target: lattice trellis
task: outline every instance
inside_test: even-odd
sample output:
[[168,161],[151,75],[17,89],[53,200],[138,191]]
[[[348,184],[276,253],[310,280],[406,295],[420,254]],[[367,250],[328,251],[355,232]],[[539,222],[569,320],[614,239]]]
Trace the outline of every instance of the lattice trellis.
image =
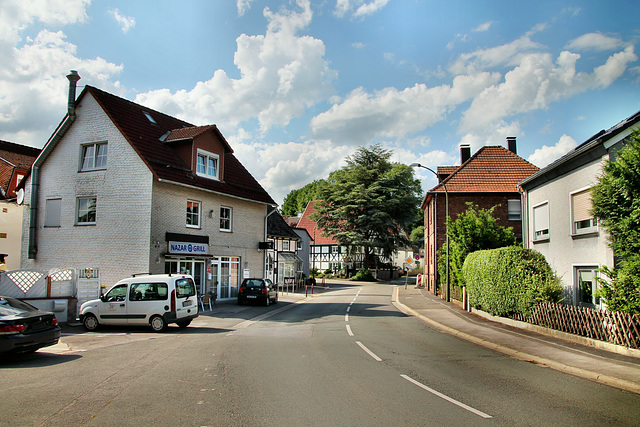
[[43,274],[35,271],[28,271],[20,270],[13,272],[7,273],[7,277],[26,295],[29,290],[43,277]]
[[50,274],[50,277],[53,282],[66,281],[70,281],[73,279],[73,275],[74,271],[71,269],[66,269],[68,270],[63,270]]

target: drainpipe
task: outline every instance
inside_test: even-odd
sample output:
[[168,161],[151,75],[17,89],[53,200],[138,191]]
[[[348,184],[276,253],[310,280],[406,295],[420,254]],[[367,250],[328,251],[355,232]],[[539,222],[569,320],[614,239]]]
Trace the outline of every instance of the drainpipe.
[[68,110],[67,117],[44,147],[41,153],[35,161],[32,167],[31,176],[31,194],[30,215],[29,238],[28,259],[36,259],[37,251],[37,232],[39,184],[39,170],[46,159],[51,152],[59,142],[75,120],[76,116],[75,105],[77,80],[81,79],[76,70],[71,70],[70,74],[66,76],[69,81],[68,106]]
[[[264,220],[264,242],[267,242],[267,225],[268,217],[277,211],[276,207],[272,207],[275,208],[270,212],[265,215]],[[266,277],[266,265],[267,253],[268,249],[265,249],[263,256],[263,277]]]

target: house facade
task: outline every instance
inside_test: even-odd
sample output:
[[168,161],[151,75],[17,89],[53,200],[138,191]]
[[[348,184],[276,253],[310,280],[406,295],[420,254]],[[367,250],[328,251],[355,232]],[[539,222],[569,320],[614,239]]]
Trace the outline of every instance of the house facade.
[[0,258],[4,258],[4,263],[1,268],[12,270],[20,267],[20,259],[22,235],[22,223],[23,207],[18,203],[18,199],[22,201],[23,193],[17,194],[16,189],[18,185],[26,175],[32,164],[40,153],[40,149],[25,146],[0,140]]
[[276,203],[235,157],[231,148],[215,125],[196,126],[89,86],[75,99],[75,82],[80,78],[72,72],[70,78],[69,112],[45,146],[25,181],[25,212],[23,226],[22,267],[46,271],[55,268],[75,268],[97,278],[103,287],[110,286],[118,280],[136,273],[187,273],[193,275],[199,292],[216,291],[220,300],[235,298],[242,276],[262,276],[264,272],[264,253],[258,250],[260,242],[264,241],[267,208]]
[[267,221],[267,241],[272,243],[266,251],[265,273],[265,277],[270,279],[275,283],[284,288],[292,289],[302,278],[302,267],[303,261],[298,255],[300,239],[298,235],[288,224],[275,207],[271,207]]
[[[516,239],[522,240],[521,196],[517,187],[518,183],[540,169],[517,155],[515,138],[509,137],[507,141],[508,149],[500,146],[484,146],[472,156],[468,146],[461,146],[461,166],[440,166],[437,170],[439,182],[435,187],[428,191],[423,201],[425,237],[424,252],[424,286],[433,293],[437,293],[437,285],[446,283],[446,278],[438,278],[438,251],[446,242],[446,222],[447,214],[453,220],[468,209],[467,203],[472,202],[484,210],[495,206],[494,215],[500,225],[506,227],[512,227]],[[450,291],[444,285],[442,292]]]
[[524,245],[542,253],[564,283],[564,303],[600,309],[602,303],[596,296],[598,271],[602,266],[614,267],[615,261],[614,254],[608,243],[608,236],[591,213],[591,189],[596,183],[606,160],[615,158],[615,152],[621,149],[630,133],[639,127],[640,116],[638,112],[609,129],[601,131],[564,156],[523,181],[519,184],[524,196]]

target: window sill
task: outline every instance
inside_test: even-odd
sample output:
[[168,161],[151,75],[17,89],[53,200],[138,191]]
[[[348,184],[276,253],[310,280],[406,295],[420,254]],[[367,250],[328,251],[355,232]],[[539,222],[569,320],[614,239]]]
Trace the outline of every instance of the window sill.
[[547,237],[538,239],[532,241],[533,244],[544,243],[548,243],[550,241],[550,237]]
[[597,231],[592,231],[575,234],[571,234],[571,238],[574,239],[588,238],[597,237],[599,236],[599,232],[596,230]]
[[218,231],[222,232],[227,233],[232,233],[232,230],[226,229],[221,229]]
[[193,229],[201,229],[201,227],[200,226],[186,225],[186,228]]
[[88,226],[96,226],[96,223],[77,223],[73,225],[81,227]]
[[105,171],[107,170],[106,166],[105,168],[88,169],[84,169],[78,170],[78,173],[97,172],[95,171]]

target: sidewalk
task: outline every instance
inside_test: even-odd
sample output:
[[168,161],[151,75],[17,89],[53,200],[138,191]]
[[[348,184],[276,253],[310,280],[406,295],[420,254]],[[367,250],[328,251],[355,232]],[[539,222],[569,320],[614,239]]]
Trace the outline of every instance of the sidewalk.
[[396,285],[392,301],[401,311],[415,316],[436,328],[459,337],[518,359],[544,365],[560,371],[640,394],[640,357],[631,357],[640,353],[636,350],[627,351],[629,356],[567,341],[555,337],[553,330],[546,333],[538,333],[489,320],[464,310],[455,304],[449,303],[423,289],[417,289],[412,284],[406,285]]

